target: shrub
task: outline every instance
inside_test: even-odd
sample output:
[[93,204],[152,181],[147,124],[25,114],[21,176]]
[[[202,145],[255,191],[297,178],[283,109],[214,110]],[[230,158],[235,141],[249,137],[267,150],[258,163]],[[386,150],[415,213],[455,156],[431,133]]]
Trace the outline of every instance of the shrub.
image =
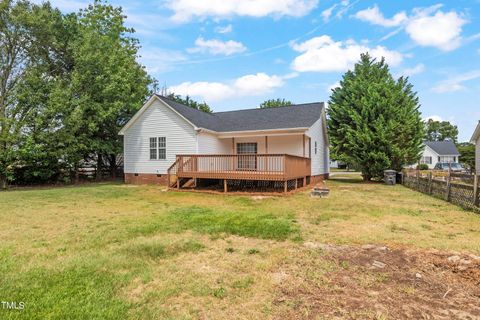
[[429,170],[429,168],[427,164],[420,164],[417,166],[417,170]]

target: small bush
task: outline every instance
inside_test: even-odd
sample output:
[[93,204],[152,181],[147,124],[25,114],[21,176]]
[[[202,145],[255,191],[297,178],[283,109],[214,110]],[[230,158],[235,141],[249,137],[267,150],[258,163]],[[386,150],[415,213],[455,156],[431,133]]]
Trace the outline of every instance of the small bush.
[[257,249],[253,248],[248,250],[248,254],[249,254],[251,255],[260,253],[261,252]]
[[429,170],[429,166],[426,164],[418,164],[417,169],[418,170]]
[[221,287],[219,288],[217,288],[213,290],[213,296],[217,298],[224,298],[226,296],[226,292],[225,288]]

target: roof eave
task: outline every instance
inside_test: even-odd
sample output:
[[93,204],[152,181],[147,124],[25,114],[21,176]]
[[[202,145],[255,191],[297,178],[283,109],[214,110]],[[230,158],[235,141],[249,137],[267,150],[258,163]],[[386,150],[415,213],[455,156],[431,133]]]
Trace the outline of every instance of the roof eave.
[[473,134],[470,142],[472,143],[476,143],[477,141],[480,137],[480,120]]
[[296,134],[305,133],[310,127],[296,127],[294,128],[289,128],[267,129],[243,130],[236,131],[222,132],[217,132],[217,136],[220,138],[224,138],[237,137],[244,136],[242,137],[253,136],[275,135]]

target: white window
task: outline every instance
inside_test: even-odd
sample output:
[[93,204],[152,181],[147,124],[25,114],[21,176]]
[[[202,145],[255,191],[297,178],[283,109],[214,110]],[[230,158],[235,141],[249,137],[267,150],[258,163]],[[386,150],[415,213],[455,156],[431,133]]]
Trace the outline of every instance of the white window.
[[161,160],[165,160],[166,158],[166,137],[158,137],[158,158]]
[[430,156],[425,156],[427,157],[422,157],[420,161],[420,164],[432,164],[432,157]]
[[157,158],[157,138],[155,137],[151,137],[150,140],[150,160],[156,160]]
[[456,162],[456,157],[454,156],[440,156],[439,158],[439,162],[446,163],[452,163]]
[[150,144],[150,160],[165,160],[166,158],[166,137],[151,137],[149,138]]

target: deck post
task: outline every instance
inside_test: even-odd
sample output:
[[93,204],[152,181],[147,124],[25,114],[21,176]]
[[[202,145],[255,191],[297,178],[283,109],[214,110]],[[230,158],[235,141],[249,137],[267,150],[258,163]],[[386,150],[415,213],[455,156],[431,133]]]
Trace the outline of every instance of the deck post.
[[227,179],[222,180],[224,181],[224,193],[227,193],[228,191]]
[[302,142],[303,148],[303,157],[305,157],[305,134],[303,134],[302,136],[303,144]]
[[299,188],[298,187],[298,178],[296,178],[295,181],[295,189]]
[[284,193],[287,193],[288,189],[288,180],[285,180],[284,183]]

